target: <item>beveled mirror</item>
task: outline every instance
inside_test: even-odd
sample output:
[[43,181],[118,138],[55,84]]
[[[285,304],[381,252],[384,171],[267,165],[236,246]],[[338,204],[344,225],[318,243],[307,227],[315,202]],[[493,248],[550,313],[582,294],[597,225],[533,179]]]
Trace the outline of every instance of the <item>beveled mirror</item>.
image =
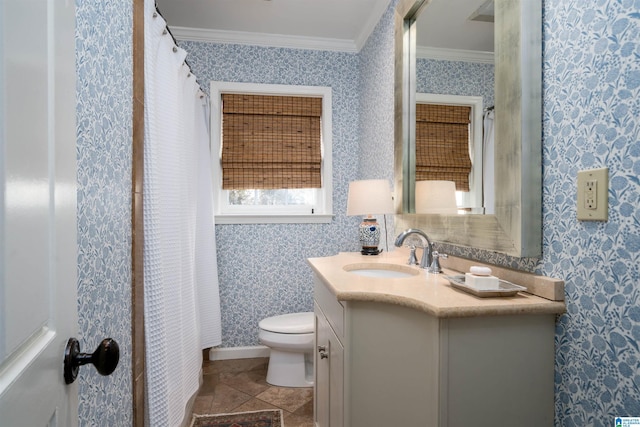
[[416,23],[419,13],[429,13],[428,7],[431,0],[400,0],[396,8],[395,25],[396,52],[395,89],[395,158],[396,230],[413,227],[422,229],[435,241],[499,252],[518,257],[535,257],[541,254],[542,223],[541,190],[542,181],[541,150],[542,125],[541,110],[541,31],[542,6],[539,0],[495,0],[495,30],[494,34],[495,54],[495,214],[468,214],[458,215],[414,214],[415,178]]

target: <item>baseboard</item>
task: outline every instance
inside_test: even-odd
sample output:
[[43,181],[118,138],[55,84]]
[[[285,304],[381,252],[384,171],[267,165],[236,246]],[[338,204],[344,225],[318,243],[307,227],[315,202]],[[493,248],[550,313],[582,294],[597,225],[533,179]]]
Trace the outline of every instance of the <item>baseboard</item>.
[[244,347],[214,348],[209,351],[209,360],[213,361],[218,360],[240,359],[251,358],[269,357],[270,351],[269,347],[263,346],[248,346]]

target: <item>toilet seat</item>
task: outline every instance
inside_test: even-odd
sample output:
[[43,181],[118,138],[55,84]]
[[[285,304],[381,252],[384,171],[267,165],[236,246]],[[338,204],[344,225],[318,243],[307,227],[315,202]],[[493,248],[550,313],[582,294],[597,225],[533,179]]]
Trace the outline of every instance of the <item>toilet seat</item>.
[[263,319],[259,323],[259,328],[271,332],[285,334],[305,334],[314,332],[314,312],[304,312],[302,313],[293,313],[275,316]]

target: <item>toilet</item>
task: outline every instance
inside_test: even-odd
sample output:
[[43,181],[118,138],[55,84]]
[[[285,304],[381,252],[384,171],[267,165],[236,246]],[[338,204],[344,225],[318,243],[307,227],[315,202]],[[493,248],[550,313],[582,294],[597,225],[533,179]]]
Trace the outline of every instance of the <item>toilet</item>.
[[314,312],[304,312],[279,315],[263,319],[259,323],[259,340],[264,345],[270,347],[270,356],[266,381],[270,384],[285,387],[313,387],[313,358],[314,328]]

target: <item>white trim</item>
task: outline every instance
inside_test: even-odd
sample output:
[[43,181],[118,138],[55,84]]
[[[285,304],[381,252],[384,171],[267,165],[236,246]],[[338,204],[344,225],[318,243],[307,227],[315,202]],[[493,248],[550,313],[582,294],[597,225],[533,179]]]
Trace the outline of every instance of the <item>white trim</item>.
[[494,52],[475,51],[467,50],[448,49],[428,47],[422,47],[418,46],[416,49],[416,58],[443,60],[480,63],[494,64]]
[[209,361],[222,360],[254,358],[269,357],[270,355],[270,348],[265,346],[260,345],[260,346],[233,347],[223,348],[212,348],[209,352]]
[[472,159],[473,163],[472,171],[469,178],[470,191],[463,198],[462,208],[482,208],[483,204],[482,198],[483,156],[483,96],[471,96],[438,94],[416,93],[416,103],[426,103],[446,105],[459,105],[471,107],[471,118],[470,130],[473,147]]
[[[211,121],[211,151],[213,167],[214,215],[216,224],[282,223],[330,223],[333,217],[332,156],[332,91],[331,87],[247,83],[211,81],[210,87]],[[313,208],[317,210],[316,214],[266,213],[252,214],[251,211],[240,214],[229,212],[223,213],[220,208],[227,205],[223,198],[221,168],[220,163],[221,141],[221,121],[222,115],[220,98],[223,93],[259,94],[264,95],[314,96],[322,98],[322,119],[321,128],[323,152],[322,169],[322,186],[317,206]]]
[[183,27],[171,27],[171,32],[177,40],[195,41],[228,44],[252,45],[284,48],[316,50],[345,52],[352,53],[357,53],[359,49],[356,43],[352,40],[301,36],[294,36],[277,34],[236,31],[217,30]]
[[333,220],[334,214],[294,215],[247,215],[239,214],[237,215],[229,214],[223,215],[215,215],[215,224],[256,224],[285,223],[289,224],[298,223],[329,223]]

